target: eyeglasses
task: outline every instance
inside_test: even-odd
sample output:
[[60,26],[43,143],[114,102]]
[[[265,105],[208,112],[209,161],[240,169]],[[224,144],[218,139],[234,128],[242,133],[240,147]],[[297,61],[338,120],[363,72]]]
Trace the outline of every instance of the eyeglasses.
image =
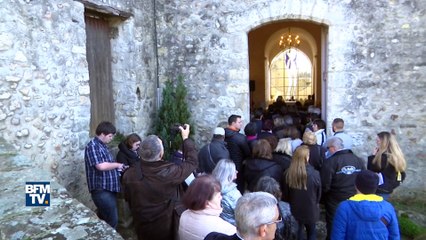
[[267,225],[276,224],[282,222],[282,217],[280,216],[277,220],[273,221],[263,224],[261,225]]

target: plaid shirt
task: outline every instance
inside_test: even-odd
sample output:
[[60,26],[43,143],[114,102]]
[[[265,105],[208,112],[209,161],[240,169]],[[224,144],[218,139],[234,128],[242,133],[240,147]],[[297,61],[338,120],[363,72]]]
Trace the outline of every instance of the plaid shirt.
[[113,192],[120,192],[119,172],[115,169],[107,171],[100,171],[96,169],[96,165],[105,162],[115,162],[113,158],[106,145],[96,137],[88,143],[85,149],[85,162],[86,174],[88,186],[90,192],[96,189],[102,189],[107,190]]

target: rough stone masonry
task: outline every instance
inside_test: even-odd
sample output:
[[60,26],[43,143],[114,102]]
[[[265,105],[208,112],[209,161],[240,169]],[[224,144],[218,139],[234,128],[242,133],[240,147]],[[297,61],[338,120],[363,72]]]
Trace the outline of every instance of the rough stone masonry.
[[94,212],[71,196],[66,189],[54,181],[50,182],[51,191],[50,192],[50,206],[46,207],[25,207],[25,184],[30,178],[33,181],[46,181],[46,176],[51,175],[47,172],[34,166],[34,162],[24,156],[15,153],[13,147],[0,140],[0,146],[2,162],[0,166],[1,197],[0,212],[0,239],[8,239],[12,240],[25,239],[66,239],[70,240],[77,239],[109,239],[113,240],[124,239],[104,221],[100,221]]
[[196,139],[200,145],[210,139],[212,127],[232,114],[242,114],[246,122],[249,117],[248,51],[247,32],[272,21],[287,20],[304,20],[328,25],[327,79],[324,84],[327,95],[326,112],[328,127],[334,117],[342,117],[347,123],[346,129],[355,139],[355,153],[364,158],[373,150],[376,133],[385,130],[395,132],[408,161],[407,179],[396,193],[413,197],[426,189],[423,174],[426,168],[425,137],[426,116],[424,94],[426,90],[425,78],[426,54],[425,14],[426,2],[419,0],[408,1],[384,0],[373,1],[276,0],[239,1],[223,0],[189,1],[181,0],[123,1],[100,0],[78,1],[66,0],[62,1],[0,0],[0,136],[20,154],[28,157],[37,166],[46,170],[76,198],[91,207],[84,175],[83,149],[90,138],[88,130],[91,104],[89,81],[88,66],[86,58],[85,5],[98,6],[100,10],[112,13],[116,11],[131,13],[129,18],[111,23],[111,55],[116,124],[120,132],[125,134],[136,132],[143,136],[149,132],[155,117],[158,95],[167,79],[175,79],[182,74],[188,89],[188,99],[197,132]]

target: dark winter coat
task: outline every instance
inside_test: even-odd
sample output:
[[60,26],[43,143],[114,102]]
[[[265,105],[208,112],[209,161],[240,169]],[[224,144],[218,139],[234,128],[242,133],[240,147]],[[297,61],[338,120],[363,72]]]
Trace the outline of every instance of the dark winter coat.
[[180,165],[164,161],[147,162],[142,160],[141,163],[142,176],[139,176],[135,168],[131,167],[124,173],[123,180],[125,197],[129,204],[133,217],[139,240],[140,239],[160,240],[165,239],[174,239],[173,232],[177,228],[173,224],[173,213],[175,205],[181,194],[179,186],[197,167],[198,163],[197,156],[197,152],[193,141],[186,139],[184,142],[184,149],[185,161]]
[[292,215],[299,221],[303,223],[310,224],[317,222],[319,219],[319,203],[321,196],[321,180],[319,172],[312,167],[314,166],[308,165],[306,166],[307,176],[307,190],[290,188],[286,181],[285,174],[283,174],[281,184],[283,191],[282,197],[284,201],[289,202]]
[[238,190],[242,193],[244,193],[245,187],[244,183],[245,183],[244,175],[243,170],[243,161],[251,155],[251,151],[247,141],[246,136],[238,132],[228,128],[225,128],[225,140],[227,144],[227,148],[228,148],[231,160],[235,163],[236,169],[238,172],[236,181]]
[[276,135],[271,132],[267,131],[260,131],[262,132],[257,135],[257,139],[265,139],[271,136],[275,136]]
[[237,171],[241,171],[243,162],[243,160],[249,157],[250,157],[251,153],[246,137],[246,136],[238,132],[228,128],[225,128],[225,140],[227,144],[227,147],[229,151],[230,157],[236,165]]
[[[138,154],[135,152],[129,149],[128,148],[124,142],[122,142],[118,145],[119,151],[116,157],[117,162],[122,163],[130,167],[135,167],[136,170],[138,175],[141,176],[141,171],[140,166],[141,160]],[[121,180],[122,182],[122,178],[121,176]]]
[[225,234],[217,232],[211,232],[203,239],[206,240],[241,240],[241,238],[236,235],[238,234],[236,234],[229,236]]
[[367,169],[368,169],[377,173],[382,173],[384,183],[383,184],[378,186],[378,188],[376,192],[378,194],[388,194],[392,193],[395,188],[399,186],[401,182],[405,180],[406,174],[405,172],[401,172],[401,179],[398,179],[398,174],[393,165],[388,164],[387,158],[387,154],[382,154],[381,162],[381,166],[380,168],[375,165],[373,165],[372,161],[375,157],[376,156],[372,155],[368,157]]
[[346,150],[341,150],[333,154],[332,156],[325,160],[321,172],[322,192],[325,196],[339,202],[347,199],[352,196],[356,194],[355,183],[355,179],[358,173],[362,170],[366,169],[365,166],[364,161],[356,156],[350,149],[344,149]]
[[320,171],[324,160],[325,159],[325,155],[326,149],[323,147],[319,145],[315,144],[314,145],[302,144],[308,146],[309,150],[309,164],[313,166],[316,170]]
[[247,183],[247,187],[250,192],[253,192],[255,186],[260,178],[264,176],[269,176],[275,179],[279,183],[281,179],[283,173],[283,169],[280,164],[272,159],[258,158],[253,159],[248,159],[245,161],[245,165],[244,169],[245,179]]
[[122,163],[129,166],[132,166],[138,162],[140,162],[140,158],[137,153],[129,149],[124,142],[122,142],[118,145],[119,151],[116,157],[117,162]]
[[216,139],[212,139],[211,143],[204,145],[200,150],[198,154],[199,168],[199,172],[211,173],[219,160],[224,159],[230,159],[230,155],[228,149],[227,149],[224,141]]
[[279,164],[280,164],[283,170],[283,172],[288,169],[291,163],[292,157],[284,153],[278,152],[273,152],[273,157],[274,161],[275,161]]
[[279,201],[278,203],[279,209],[279,213],[282,218],[282,222],[278,223],[275,235],[275,240],[296,240],[297,238],[298,225],[297,221],[291,213],[290,207],[289,203],[283,201]]

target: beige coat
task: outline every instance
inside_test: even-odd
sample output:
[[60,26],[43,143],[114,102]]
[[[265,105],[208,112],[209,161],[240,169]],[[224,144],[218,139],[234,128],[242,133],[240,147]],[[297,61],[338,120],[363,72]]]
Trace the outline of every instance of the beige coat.
[[223,233],[228,235],[232,235],[236,233],[236,228],[231,224],[225,221],[219,217],[222,210],[208,209],[195,211],[191,210],[187,210],[181,215],[179,229],[179,236],[180,240],[202,240],[211,232],[216,232]]

